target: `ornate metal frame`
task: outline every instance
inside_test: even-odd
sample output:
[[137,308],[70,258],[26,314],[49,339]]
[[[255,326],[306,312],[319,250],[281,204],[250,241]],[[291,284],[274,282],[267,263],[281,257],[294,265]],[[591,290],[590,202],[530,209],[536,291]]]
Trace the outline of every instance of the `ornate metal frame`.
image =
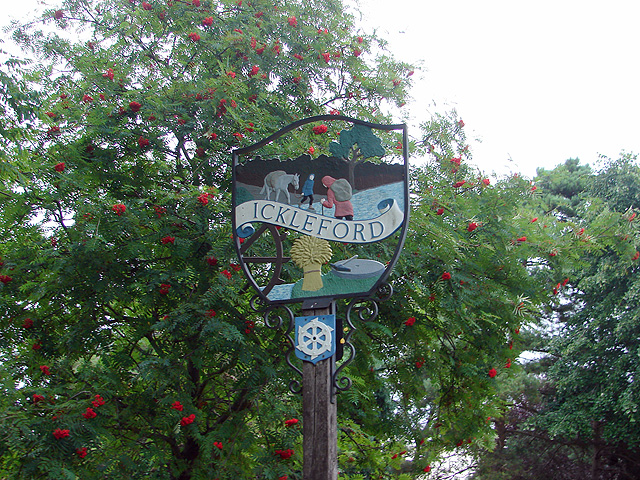
[[[337,295],[333,298],[323,297],[272,301],[266,296],[275,286],[283,282],[279,279],[284,263],[290,259],[284,257],[282,242],[283,238],[274,225],[264,225],[253,233],[246,232],[247,236],[242,245],[238,236],[235,216],[232,217],[235,244],[242,267],[251,287],[257,292],[251,300],[250,305],[255,312],[262,314],[265,325],[271,330],[282,331],[288,343],[288,348],[285,357],[286,362],[297,375],[288,382],[289,390],[295,394],[301,394],[303,389],[302,381],[303,371],[291,361],[295,354],[295,314],[289,304],[301,302],[305,300],[332,305],[332,313],[336,315],[337,345],[340,351],[329,359],[331,367],[331,402],[335,402],[336,393],[348,390],[352,385],[352,379],[342,373],[354,361],[357,351],[351,340],[357,328],[357,320],[361,322],[371,322],[377,318],[379,311],[378,302],[388,300],[393,293],[393,288],[388,282],[389,275],[398,258],[406,237],[409,217],[408,162],[408,137],[406,125],[378,125],[339,115],[319,115],[294,122],[256,144],[243,148],[233,150],[233,182],[236,183],[236,167],[241,156],[247,155],[268,144],[288,132],[314,121],[344,121],[385,131],[398,130],[402,131],[402,152],[405,174],[404,197],[404,220],[392,258],[387,264],[384,272],[369,291],[354,295]],[[272,236],[275,246],[275,256],[244,256],[255,242],[265,233]],[[273,275],[264,287],[257,285],[248,265],[267,263],[275,265]],[[346,306],[342,321],[338,316],[337,300],[343,301]],[[232,203],[236,206],[236,191],[234,186]],[[310,307],[301,306],[300,308],[308,310]],[[345,348],[348,352],[345,359]]]
[[[350,340],[357,327],[354,321],[369,322],[377,318],[379,311],[378,302],[385,301],[389,299],[393,293],[393,289],[391,285],[385,282],[379,286],[375,297],[361,297],[352,299],[347,305],[344,319],[349,331],[342,338],[342,346],[349,349],[349,356],[336,368],[335,356],[331,357],[333,371],[332,376],[332,402],[335,397],[333,394],[348,390],[352,384],[352,380],[347,375],[341,376],[342,371],[355,359],[356,349]],[[251,299],[251,306],[255,311],[263,314],[263,319],[267,327],[273,330],[281,330],[284,326],[284,335],[289,345],[285,359],[290,368],[302,378],[303,372],[291,360],[294,355],[295,344],[293,336],[295,317],[293,310],[286,304],[273,304],[261,307],[260,297],[256,295]],[[289,390],[295,394],[302,394],[302,382],[296,378],[289,381]],[[275,313],[280,309],[284,310],[284,315]]]
[[[290,259],[281,257],[283,254],[280,236],[271,229],[276,227],[262,228],[258,230],[242,244],[237,234],[236,216],[232,214],[232,224],[234,235],[234,241],[241,266],[252,288],[257,292],[257,296],[265,303],[272,304],[298,303],[304,300],[298,298],[283,300],[271,300],[266,296],[277,284],[282,283],[279,277],[284,263]],[[403,247],[408,230],[409,212],[410,208],[409,203],[408,137],[407,126],[403,124],[394,124],[386,125],[372,123],[341,115],[320,115],[296,121],[268,137],[252,145],[232,150],[232,173],[234,186],[236,182],[236,169],[241,157],[249,154],[270,143],[289,132],[307,124],[318,121],[343,121],[356,125],[363,125],[374,129],[386,131],[400,131],[402,135],[402,155],[406,180],[404,187],[404,221],[393,254],[381,276],[368,292],[364,292],[356,297],[361,299],[370,298],[366,295],[376,295],[387,281]],[[249,248],[265,231],[271,234],[275,241],[276,253],[277,257],[243,257]],[[276,267],[272,277],[266,286],[257,285],[249,266],[258,263],[273,263]],[[334,299],[343,299],[348,300],[354,297],[350,294],[336,295]],[[233,192],[233,204],[236,205],[236,192],[234,187]]]

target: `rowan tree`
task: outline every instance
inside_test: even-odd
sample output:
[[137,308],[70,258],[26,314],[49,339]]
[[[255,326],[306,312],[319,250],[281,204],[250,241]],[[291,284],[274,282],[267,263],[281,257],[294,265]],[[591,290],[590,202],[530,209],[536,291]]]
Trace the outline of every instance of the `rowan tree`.
[[[8,127],[3,130],[2,223],[2,331],[3,409],[2,474],[17,478],[272,478],[293,473],[300,464],[299,429],[283,422],[300,414],[298,398],[287,393],[280,338],[265,334],[260,315],[251,312],[241,292],[244,282],[237,270],[229,220],[230,149],[256,141],[299,118],[333,111],[373,120],[386,120],[381,110],[406,100],[409,66],[386,56],[376,36],[359,30],[340,2],[193,1],[115,2],[71,1],[45,13],[41,21],[15,26],[13,36],[34,62],[11,75],[16,59],[5,64],[3,104]],[[336,129],[317,136],[309,126],[284,151],[325,150]]]

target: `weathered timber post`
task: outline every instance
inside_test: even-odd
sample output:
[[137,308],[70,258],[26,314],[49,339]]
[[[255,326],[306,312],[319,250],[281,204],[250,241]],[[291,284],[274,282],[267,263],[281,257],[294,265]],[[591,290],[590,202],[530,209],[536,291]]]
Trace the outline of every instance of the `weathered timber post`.
[[[303,362],[303,480],[336,480],[338,472],[337,463],[337,407],[335,390],[333,386],[333,375],[335,368],[335,355],[317,363]],[[303,304],[302,316],[328,315],[334,313],[335,305],[333,301],[328,305],[316,301]]]

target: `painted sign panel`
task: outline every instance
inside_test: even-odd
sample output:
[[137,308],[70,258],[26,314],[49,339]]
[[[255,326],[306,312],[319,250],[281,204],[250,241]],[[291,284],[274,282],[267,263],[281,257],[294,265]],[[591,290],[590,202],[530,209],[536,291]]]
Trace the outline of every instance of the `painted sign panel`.
[[[327,115],[306,119],[295,123],[257,144],[233,151],[233,225],[239,257],[245,273],[261,298],[269,303],[298,302],[308,298],[326,297],[337,298],[368,296],[388,277],[402,247],[408,220],[408,164],[406,151],[407,135],[405,125],[377,125],[342,116]],[[276,154],[278,142],[291,130],[316,126],[322,121],[323,131],[335,132],[337,140],[325,143],[322,153],[314,157],[309,153],[290,158]],[[386,134],[387,146],[376,133]],[[384,248],[374,248],[376,244],[385,244]]]
[[296,356],[302,360],[315,364],[321,360],[328,358],[334,355],[336,351],[336,320],[335,315],[321,315],[317,316],[296,317],[295,322],[294,343]]

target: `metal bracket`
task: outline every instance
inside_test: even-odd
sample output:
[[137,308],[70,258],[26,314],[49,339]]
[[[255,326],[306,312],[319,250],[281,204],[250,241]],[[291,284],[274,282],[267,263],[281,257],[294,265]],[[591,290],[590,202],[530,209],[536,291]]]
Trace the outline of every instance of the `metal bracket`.
[[[392,295],[393,289],[390,284],[382,283],[378,289],[376,297],[358,298],[353,299],[348,303],[344,321],[337,318],[337,308],[336,303],[330,296],[316,299],[306,299],[302,304],[302,310],[329,309],[329,313],[336,314],[336,324],[341,330],[336,336],[336,340],[342,342],[340,346],[341,354],[339,359],[337,354],[327,359],[331,362],[331,402],[335,403],[337,393],[348,390],[352,385],[352,380],[346,376],[340,376],[342,370],[355,360],[356,350],[350,340],[357,327],[354,323],[356,319],[362,322],[370,322],[377,318],[379,311],[378,302],[385,301]],[[250,303],[255,311],[263,311],[264,325],[273,330],[285,328],[284,335],[290,345],[285,357],[286,362],[301,378],[304,372],[292,363],[291,357],[295,355],[295,343],[293,337],[295,318],[293,311],[286,305],[272,305],[265,308],[259,308],[259,297],[255,296]],[[302,393],[302,384],[300,380],[292,379],[289,383],[289,390],[296,395]],[[273,314],[276,309],[284,309],[285,315]],[[347,324],[348,330],[347,334],[341,329]],[[348,351],[348,357],[344,360],[342,356]],[[336,363],[342,360],[340,366]]]
[[331,297],[325,297],[324,298],[312,299],[305,299],[302,303],[302,310],[309,310],[325,308],[329,308],[334,301]]
[[[291,362],[291,355],[295,356],[294,352],[295,344],[292,335],[294,328],[295,317],[291,309],[284,305],[272,305],[263,310],[263,318],[266,326],[273,330],[278,330],[285,325],[285,330],[284,335],[290,345],[285,355],[286,362],[301,378],[304,373]],[[289,390],[295,394],[302,394],[302,382],[293,378],[289,383]],[[259,311],[259,297],[255,296],[252,300],[251,304],[255,311]],[[274,311],[278,309],[283,309],[285,313],[285,318],[281,315],[274,315]]]

